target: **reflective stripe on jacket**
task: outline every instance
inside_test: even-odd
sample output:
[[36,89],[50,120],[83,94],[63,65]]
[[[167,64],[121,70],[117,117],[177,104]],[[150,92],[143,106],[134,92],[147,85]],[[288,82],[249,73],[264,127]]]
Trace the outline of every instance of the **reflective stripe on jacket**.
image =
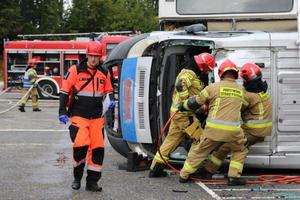
[[[69,70],[63,81],[61,92],[61,99],[65,98],[65,96],[68,96],[74,86],[78,91],[84,83],[86,83],[96,70],[93,80],[89,82],[89,84],[77,93],[73,106],[71,114],[73,116],[78,116],[90,119],[97,118],[101,117],[102,113],[102,107],[103,95],[107,94],[112,92],[112,86],[109,71],[100,66],[94,69],[89,68],[85,59],[79,66],[73,65]],[[60,102],[60,114],[66,114],[66,100]]]
[[30,68],[26,71],[25,72],[23,80],[23,88],[30,88],[36,80],[37,76],[37,73],[35,69],[34,68]]
[[[172,100],[171,112],[176,112],[179,103],[182,102],[190,97],[194,96],[200,93],[204,87],[204,84],[195,73],[195,72],[189,69],[182,69],[179,74],[178,73],[175,83],[175,85]],[[192,112],[182,112],[182,114],[187,113],[185,114],[189,114]]]
[[258,93],[248,92],[246,90],[245,95],[248,100],[249,104],[247,108],[246,109],[242,111],[242,118],[243,122],[242,127],[244,131],[250,134],[255,136],[262,137],[271,135],[272,131],[272,104],[270,96],[268,92],[262,92]]
[[215,141],[222,141],[227,142],[234,141],[240,138],[245,137],[241,129],[241,111],[242,105],[248,105],[244,98],[244,92],[242,88],[238,85],[234,79],[225,79],[218,82],[210,85],[203,89],[201,93],[197,96],[196,101],[198,104],[202,105],[205,103],[209,103],[208,114],[204,135],[208,138]]

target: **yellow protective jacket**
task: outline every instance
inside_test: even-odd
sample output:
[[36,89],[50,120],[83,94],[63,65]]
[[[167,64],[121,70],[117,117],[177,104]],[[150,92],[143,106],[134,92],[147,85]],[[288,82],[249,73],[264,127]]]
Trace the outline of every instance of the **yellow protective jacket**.
[[262,137],[271,135],[272,131],[272,104],[270,96],[271,95],[267,92],[263,92],[257,93],[249,92],[245,91],[245,96],[247,100],[249,103],[248,107],[243,111],[242,112],[242,118],[243,122],[242,127],[245,133],[247,133],[246,132],[250,134],[258,137]]
[[[172,99],[171,113],[173,113],[177,111],[178,104],[185,101],[186,100],[190,97],[194,96],[200,93],[204,87],[205,86],[203,82],[197,76],[194,71],[187,69],[182,69],[179,74],[178,74],[175,82],[175,86]],[[193,112],[179,112],[177,115],[183,114],[184,115],[189,115]]]
[[37,78],[37,73],[35,69],[34,68],[30,68],[25,72],[23,80],[23,88],[29,88],[33,85]]
[[210,85],[203,89],[200,93],[196,98],[192,98],[185,102],[185,107],[189,107],[189,109],[193,109],[189,105],[195,104],[200,105],[207,103],[209,104],[208,111],[208,117],[206,121],[206,125],[204,133],[204,136],[210,139],[215,141],[230,142],[238,140],[245,137],[241,128],[241,109],[243,105],[246,106],[248,105],[244,98],[244,90],[238,85],[234,79],[224,79],[219,82]]

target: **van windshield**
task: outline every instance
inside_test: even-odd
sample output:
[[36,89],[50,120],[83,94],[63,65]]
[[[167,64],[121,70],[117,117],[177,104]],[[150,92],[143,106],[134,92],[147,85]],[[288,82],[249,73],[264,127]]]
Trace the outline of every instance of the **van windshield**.
[[231,14],[252,13],[266,13],[283,12],[287,12],[292,10],[293,6],[293,0],[177,0],[176,3],[177,14],[195,14],[199,15],[203,14]]

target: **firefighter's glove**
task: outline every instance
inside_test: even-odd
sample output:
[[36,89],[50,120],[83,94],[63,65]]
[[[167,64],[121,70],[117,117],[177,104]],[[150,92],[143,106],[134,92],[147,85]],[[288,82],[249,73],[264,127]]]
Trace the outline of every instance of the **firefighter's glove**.
[[208,104],[204,103],[206,104],[204,104],[199,108],[196,110],[196,113],[203,114],[207,114],[208,110]]
[[109,109],[114,109],[116,104],[117,103],[113,100],[111,100],[109,105]]
[[64,124],[67,124],[68,120],[69,122],[69,117],[66,115],[60,115],[59,117],[59,121]]
[[184,106],[184,102],[183,102],[179,103],[179,104],[177,108],[178,111],[183,112],[187,111],[187,110]]

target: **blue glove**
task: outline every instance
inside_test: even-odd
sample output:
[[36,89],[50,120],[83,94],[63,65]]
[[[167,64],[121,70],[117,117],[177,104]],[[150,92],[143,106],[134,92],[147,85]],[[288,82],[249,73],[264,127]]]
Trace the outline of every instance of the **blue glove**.
[[69,117],[66,115],[60,115],[59,117],[59,121],[65,124],[69,121]]
[[109,109],[114,109],[116,104],[117,103],[113,100],[111,100],[109,105]]

